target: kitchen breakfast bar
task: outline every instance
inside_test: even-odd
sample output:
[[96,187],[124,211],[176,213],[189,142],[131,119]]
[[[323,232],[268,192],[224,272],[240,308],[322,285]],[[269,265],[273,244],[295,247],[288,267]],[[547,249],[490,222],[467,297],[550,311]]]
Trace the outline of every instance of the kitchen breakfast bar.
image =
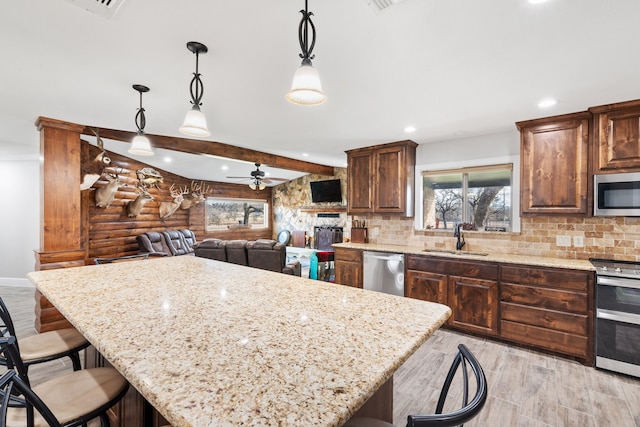
[[[393,374],[415,350],[429,338],[450,315],[450,309],[443,305],[368,291],[190,256],[171,257],[28,273],[31,281],[156,410],[175,427],[192,426],[262,425],[267,426],[341,426],[373,396],[382,392],[391,400]],[[390,403],[381,415],[391,421]]]

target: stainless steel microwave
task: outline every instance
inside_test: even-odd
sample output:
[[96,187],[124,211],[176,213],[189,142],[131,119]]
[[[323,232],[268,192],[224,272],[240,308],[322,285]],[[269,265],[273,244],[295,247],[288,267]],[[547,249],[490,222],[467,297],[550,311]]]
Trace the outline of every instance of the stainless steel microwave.
[[640,172],[636,173],[627,173],[605,174],[594,175],[594,216],[640,216]]

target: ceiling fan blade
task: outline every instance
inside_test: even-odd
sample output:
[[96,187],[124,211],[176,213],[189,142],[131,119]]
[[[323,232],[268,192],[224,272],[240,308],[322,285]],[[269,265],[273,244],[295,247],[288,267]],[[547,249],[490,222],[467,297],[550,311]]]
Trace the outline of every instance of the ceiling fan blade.
[[254,179],[251,177],[246,177],[232,176],[228,176],[225,178],[230,179],[238,179],[247,180]]
[[289,179],[281,178],[270,177],[268,178],[264,178],[262,179],[263,181],[268,183],[269,182],[275,182],[277,181],[282,182],[289,181]]

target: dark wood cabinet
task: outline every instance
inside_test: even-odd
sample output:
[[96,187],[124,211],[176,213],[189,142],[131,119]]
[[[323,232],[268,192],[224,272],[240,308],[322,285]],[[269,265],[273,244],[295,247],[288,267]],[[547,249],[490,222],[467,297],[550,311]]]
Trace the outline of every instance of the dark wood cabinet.
[[593,173],[631,172],[640,170],[640,100],[631,101],[594,107],[588,109],[593,115]]
[[363,267],[362,250],[342,248],[336,247],[334,252],[335,270],[335,282],[339,284],[360,288],[363,288]]
[[545,349],[576,357],[591,365],[593,358],[593,273],[585,271],[515,265],[502,265],[500,276],[500,328],[502,337],[512,341]]
[[588,215],[588,192],[591,187],[588,181],[589,134],[590,112],[576,113],[515,123],[521,133],[521,215],[551,214],[556,215]]
[[407,270],[406,275],[406,296],[413,298],[447,305],[447,275],[411,270]]
[[470,332],[477,332],[487,335],[498,335],[498,266],[492,263],[463,260],[454,260],[442,257],[435,257],[416,255],[406,255],[406,295],[410,297],[445,304],[451,308],[452,314],[447,323],[450,327]]
[[414,210],[415,153],[417,144],[408,140],[347,151],[348,160],[347,181],[347,207],[349,215],[374,213],[397,214],[412,218]]
[[494,280],[477,279],[468,277],[450,276],[448,280],[448,298],[449,304],[452,310],[452,315],[448,321],[451,326],[469,331],[478,332],[489,335],[497,335],[498,331],[498,282]]

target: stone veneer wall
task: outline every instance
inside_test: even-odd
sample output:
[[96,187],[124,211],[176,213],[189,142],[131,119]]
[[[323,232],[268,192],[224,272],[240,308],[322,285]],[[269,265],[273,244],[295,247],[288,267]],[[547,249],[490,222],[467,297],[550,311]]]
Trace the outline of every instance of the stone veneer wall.
[[[308,236],[313,236],[315,226],[333,226],[344,227],[347,232],[346,195],[346,185],[347,179],[346,168],[334,168],[334,176],[312,175],[307,175],[292,181],[273,187],[272,199],[273,205],[273,231],[275,240],[278,233],[283,230],[296,231],[301,230],[306,231]],[[343,199],[341,203],[312,203],[309,182],[314,181],[334,179],[341,179]],[[316,214],[321,213],[323,208],[336,208],[337,206],[345,209],[339,212],[328,212],[340,214],[338,218],[318,218]]]
[[[599,217],[585,218],[541,216],[521,218],[521,233],[480,232],[464,231],[466,243],[464,250],[473,251],[577,259],[602,258],[614,258],[618,260],[627,260],[640,262],[640,218],[625,217],[607,218]],[[389,216],[367,216],[370,243],[399,244],[449,250],[455,250],[455,240],[452,231],[414,230],[414,220]],[[565,246],[556,246],[557,235],[584,237],[584,247]]]

